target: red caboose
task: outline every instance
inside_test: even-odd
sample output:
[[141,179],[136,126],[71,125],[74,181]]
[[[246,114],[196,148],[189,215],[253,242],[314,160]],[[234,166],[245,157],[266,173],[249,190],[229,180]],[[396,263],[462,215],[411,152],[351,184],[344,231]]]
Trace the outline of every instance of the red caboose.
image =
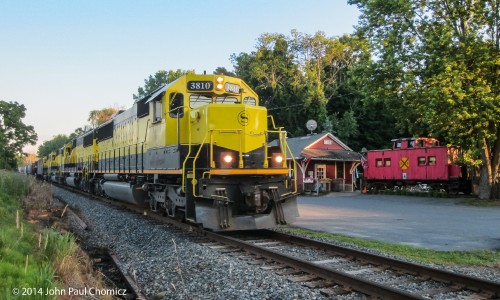
[[414,186],[420,184],[426,184],[433,189],[437,190],[444,189],[451,193],[462,191],[467,192],[467,183],[461,167],[453,163],[458,156],[459,148],[455,146],[440,146],[439,141],[433,138],[401,138],[392,140],[393,145],[393,149],[367,151],[367,160],[364,164],[365,168],[364,173],[364,177],[368,188],[393,188],[396,186]]

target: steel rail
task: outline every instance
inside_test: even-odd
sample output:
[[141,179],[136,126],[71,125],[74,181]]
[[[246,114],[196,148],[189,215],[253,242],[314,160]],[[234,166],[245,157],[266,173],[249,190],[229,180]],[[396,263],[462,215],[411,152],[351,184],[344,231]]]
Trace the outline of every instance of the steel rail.
[[325,279],[333,281],[340,285],[344,285],[364,294],[381,297],[384,299],[425,299],[425,298],[411,293],[357,277],[351,275],[347,273],[330,268],[321,266],[305,260],[262,247],[254,245],[232,237],[212,232],[205,231],[205,236],[222,243],[231,245],[245,250],[251,253],[257,254],[292,267],[299,269],[305,272],[313,274]]
[[496,297],[500,297],[500,284],[496,282],[477,278],[455,273],[449,271],[437,269],[409,262],[377,255],[358,250],[348,248],[318,241],[293,235],[278,232],[271,230],[263,230],[258,232],[265,234],[268,237],[288,242],[305,246],[313,247],[350,256],[378,265],[388,265],[392,267],[416,273],[420,275],[429,276],[432,280],[448,283],[450,282],[461,285],[467,289],[478,292],[487,292]]

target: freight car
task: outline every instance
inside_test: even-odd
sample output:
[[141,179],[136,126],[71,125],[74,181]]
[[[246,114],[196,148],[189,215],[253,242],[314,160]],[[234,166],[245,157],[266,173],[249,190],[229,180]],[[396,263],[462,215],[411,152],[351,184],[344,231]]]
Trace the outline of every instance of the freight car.
[[[257,94],[241,79],[227,76],[188,74],[158,89],[149,95],[135,102],[131,108],[120,112],[107,122],[79,137],[39,161],[37,171],[38,176],[59,183],[78,188],[91,193],[138,205],[147,205],[152,210],[198,223],[204,227],[216,231],[268,228],[293,222],[298,214],[294,163],[287,162],[286,156],[289,151],[284,130],[275,126],[265,107],[260,106]],[[268,142],[274,139],[278,140],[279,147],[270,147]]]
[[364,171],[364,180],[368,189],[391,189],[404,187],[425,190],[435,190],[439,191],[444,190],[450,193],[470,193],[471,189],[471,181],[467,179],[467,170],[460,166],[454,164],[459,154],[460,148],[455,146],[441,146],[438,140],[433,138],[425,138],[402,138],[390,140],[393,145],[392,149],[378,150],[368,151],[363,161]]

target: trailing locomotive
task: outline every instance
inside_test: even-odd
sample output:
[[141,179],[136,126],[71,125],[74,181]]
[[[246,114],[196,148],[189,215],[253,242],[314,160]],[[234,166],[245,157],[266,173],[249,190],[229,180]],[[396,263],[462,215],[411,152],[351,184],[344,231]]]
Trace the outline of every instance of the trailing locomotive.
[[463,167],[454,164],[459,154],[459,147],[453,146],[441,146],[438,140],[433,138],[401,138],[392,140],[393,149],[367,151],[366,161],[363,161],[364,171],[364,180],[368,189],[376,188],[377,189],[393,188],[406,186],[407,187],[420,185],[425,187],[425,189],[444,190],[450,193],[455,193],[462,192],[467,194],[471,192],[471,181],[467,179],[467,170]]
[[[121,111],[110,120],[40,160],[36,169],[37,175],[49,180],[79,188],[85,191],[138,205],[148,205],[150,209],[202,224],[206,228],[217,231],[267,228],[293,222],[298,214],[296,199],[295,167],[287,162],[286,156],[289,151],[286,141],[286,132],[275,126],[265,107],[260,106],[257,94],[242,80],[230,76],[189,74],[157,89],[151,94],[137,101],[127,110]],[[279,147],[270,147],[268,143],[273,139],[279,140]],[[268,122],[275,128],[268,129]]]

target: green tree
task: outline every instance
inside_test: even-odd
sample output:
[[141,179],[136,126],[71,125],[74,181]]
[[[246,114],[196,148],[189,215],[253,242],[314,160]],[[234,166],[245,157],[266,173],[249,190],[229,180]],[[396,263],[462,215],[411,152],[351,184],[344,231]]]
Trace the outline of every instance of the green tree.
[[194,70],[189,70],[185,71],[179,69],[175,71],[171,70],[168,71],[164,70],[157,71],[154,75],[150,75],[147,79],[144,80],[144,86],[138,88],[137,94],[134,94],[133,97],[134,100],[138,100],[150,94],[159,87],[165,84],[167,84],[177,79],[182,76],[190,73],[194,73]]
[[89,116],[87,121],[90,123],[91,128],[94,128],[106,122],[111,119],[113,115],[114,115],[118,112],[118,108],[109,107],[98,110],[93,110],[89,112]]
[[[275,118],[277,123],[283,126],[294,136],[306,134],[305,122],[309,119],[315,119],[318,123],[318,131],[332,131],[349,139],[350,146],[356,149],[363,147],[378,148],[394,137],[394,126],[384,126],[384,121],[393,121],[389,112],[380,105],[373,105],[364,99],[368,97],[359,88],[359,71],[369,65],[370,55],[366,41],[356,36],[327,37],[321,32],[311,35],[298,32],[293,30],[289,37],[282,34],[264,34],[259,37],[255,52],[231,55],[236,74],[252,86],[259,95],[261,102]],[[344,123],[350,121],[347,125],[348,131],[339,124],[340,117]],[[380,128],[381,134],[373,132],[373,128]],[[372,109],[382,107],[378,112]]]
[[405,129],[416,135],[444,136],[448,142],[462,146],[469,153],[478,153],[478,159],[481,163],[480,170],[479,199],[491,198],[493,185],[498,182],[498,174],[500,158],[500,85],[498,81],[500,69],[500,20],[498,0],[391,0],[349,0],[349,3],[357,5],[361,12],[358,33],[369,40],[373,54],[377,59],[365,69],[363,86],[374,96],[385,100],[394,115],[399,115],[397,124],[400,128]]
[[84,134],[92,129],[92,126],[90,125],[85,125],[82,127],[78,127],[80,128],[75,129],[75,131],[68,136],[69,140],[72,140],[80,136],[84,135]]
[[306,105],[302,99],[305,93],[302,87],[303,81],[303,77],[298,67],[294,62],[294,58],[288,38],[281,34],[264,34],[259,37],[256,51],[251,53],[241,53],[238,55],[233,54],[231,58],[235,69],[236,75],[244,80],[258,93],[261,105],[266,106],[275,119],[277,125],[282,126],[286,123],[287,130],[293,134],[298,134],[305,132],[305,123],[307,119],[308,112],[305,112]]
[[70,141],[70,139],[67,135],[61,134],[54,136],[52,139],[44,141],[38,148],[37,154],[39,158],[47,155],[54,151],[58,150]]
[[228,71],[225,67],[217,67],[213,73],[213,74],[217,75],[221,75],[234,76],[232,77],[237,76],[232,72]]
[[33,126],[24,124],[22,120],[25,116],[26,109],[24,105],[17,102],[7,102],[0,99],[0,169],[11,169],[17,167],[17,161],[16,157],[24,155],[22,148],[26,145],[30,144],[32,145],[36,143],[37,135],[34,130]]
[[352,141],[353,137],[357,137],[359,133],[359,126],[357,120],[354,115],[354,111],[346,111],[342,116],[334,116],[334,119],[332,121],[332,130],[338,138],[339,138],[345,143],[352,146]]

